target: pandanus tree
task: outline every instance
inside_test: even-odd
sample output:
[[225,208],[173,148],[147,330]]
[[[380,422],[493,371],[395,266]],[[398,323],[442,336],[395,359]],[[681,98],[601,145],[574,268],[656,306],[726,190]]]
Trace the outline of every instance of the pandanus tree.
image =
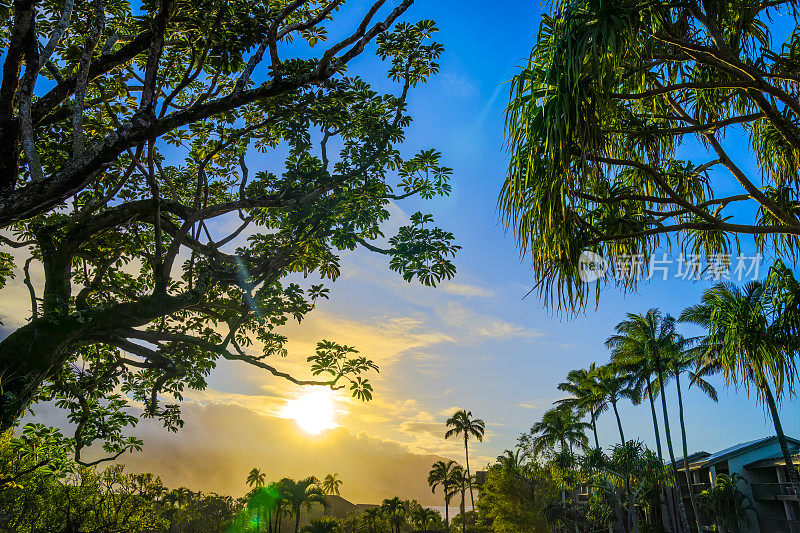
[[[612,349],[612,360],[618,368],[630,370],[635,375],[645,374],[647,386],[645,392],[648,396],[657,443],[660,449],[660,440],[653,398],[656,393],[649,371],[654,370],[657,390],[660,395],[667,447],[674,476],[676,480],[678,475],[666,399],[664,392],[671,358],[676,356],[680,349],[676,347],[675,319],[668,315],[664,316],[658,309],[651,309],[643,314],[629,313],[626,319],[615,326],[616,334],[607,339],[606,346]],[[680,485],[676,483],[679,513],[683,527],[688,530],[688,522],[682,497]],[[699,516],[695,499],[691,496],[698,531],[700,531]],[[687,467],[685,473],[690,494],[693,494],[690,474]]]
[[463,435],[465,450],[465,454],[466,476],[470,493],[471,503],[474,509],[474,498],[473,494],[469,463],[469,442],[470,438],[474,438],[482,442],[485,430],[485,424],[482,419],[472,418],[472,413],[463,409],[458,411],[447,420],[446,424],[449,429],[445,432],[445,439],[459,435]]
[[707,330],[707,335],[701,345],[700,358],[701,368],[698,372],[701,376],[720,372],[729,384],[742,386],[747,393],[754,389],[758,400],[765,403],[770,413],[783,457],[787,466],[787,475],[794,488],[796,494],[800,494],[800,477],[793,463],[781,422],[777,404],[784,394],[794,391],[796,340],[787,336],[786,328],[787,317],[782,316],[782,308],[776,305],[775,293],[768,284],[754,281],[740,287],[730,283],[721,283],[704,292],[700,303],[684,310],[680,317],[682,321],[698,324]]
[[[437,73],[442,46],[431,39],[437,30],[433,21],[398,22],[414,0],[389,5],[383,0],[362,3],[337,0],[270,1],[164,0],[141,2],[1,2],[0,43],[3,64],[0,90],[0,287],[18,270],[30,293],[30,308],[13,320],[21,325],[0,340],[0,432],[11,428],[34,401],[47,396],[61,402],[84,433],[74,439],[80,447],[102,440],[114,454],[140,445],[120,435],[136,421],[128,416],[129,399],[173,430],[180,427],[179,401],[186,390],[205,387],[208,374],[222,358],[294,383],[346,387],[360,400],[372,397],[367,373],[376,367],[352,348],[326,341],[311,355],[312,379],[300,379],[280,367],[287,340],[280,325],[308,314],[341,272],[339,254],[359,247],[386,257],[388,267],[407,279],[431,284],[454,275],[452,235],[435,226],[429,214],[415,213],[384,246],[376,243],[392,202],[448,194],[450,172],[435,149],[410,154],[401,148],[411,119],[406,102],[415,88]],[[353,63],[364,52],[379,56],[395,89],[388,94],[376,91]],[[296,272],[322,276],[322,285],[294,281]],[[327,41],[329,26],[337,28],[335,42]]]
[[718,473],[714,484],[699,495],[700,508],[712,519],[721,533],[738,533],[746,530],[750,524],[750,519],[748,512],[755,513],[752,500],[742,492],[741,485],[748,483],[739,473],[735,472],[731,474]]
[[573,409],[577,412],[589,415],[591,427],[594,436],[595,448],[600,448],[597,432],[596,421],[598,416],[608,408],[608,404],[598,392],[594,384],[596,365],[592,362],[588,369],[571,370],[567,375],[566,381],[559,383],[558,389],[572,396],[554,402],[558,405]]
[[531,436],[532,452],[538,454],[545,450],[558,448],[559,452],[570,451],[576,444],[580,449],[584,449],[589,445],[585,432],[590,427],[588,423],[581,421],[581,415],[570,408],[562,405],[551,409],[544,413],[541,420],[533,425],[530,431]]
[[453,460],[443,461],[440,460],[433,464],[428,476],[428,483],[434,493],[437,487],[441,486],[443,491],[445,507],[445,528],[449,532],[449,510],[450,500],[455,491],[458,481],[456,470],[461,467]]
[[669,475],[663,462],[651,451],[647,449],[639,441],[628,441],[623,444],[615,445],[610,455],[606,455],[602,450],[594,450],[583,459],[581,469],[584,476],[611,510],[613,515],[619,522],[626,533],[635,533],[639,531],[639,508],[655,507],[658,513],[660,506],[656,501],[660,486],[667,480]]
[[[616,284],[632,291],[642,279],[638,267],[647,268],[666,246],[701,256],[735,252],[739,236],[755,236],[760,251],[773,250],[793,261],[800,257],[798,203],[800,188],[800,78],[796,65],[800,34],[796,3],[788,1],[674,2],[667,0],[556,0],[542,17],[529,59],[512,81],[506,119],[510,166],[498,200],[506,226],[514,232],[521,252],[530,258],[537,289],[547,305],[578,312],[597,299],[604,284]],[[580,267],[581,254],[588,250],[603,257],[607,271],[589,284]],[[689,143],[698,150],[682,150]]]

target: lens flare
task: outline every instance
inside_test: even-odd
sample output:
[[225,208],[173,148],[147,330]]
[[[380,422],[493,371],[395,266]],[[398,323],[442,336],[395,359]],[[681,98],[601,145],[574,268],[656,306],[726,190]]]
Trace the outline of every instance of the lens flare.
[[288,401],[284,409],[284,417],[293,419],[301,429],[312,435],[318,435],[324,431],[335,428],[335,407],[331,390],[317,389],[304,394],[296,399]]

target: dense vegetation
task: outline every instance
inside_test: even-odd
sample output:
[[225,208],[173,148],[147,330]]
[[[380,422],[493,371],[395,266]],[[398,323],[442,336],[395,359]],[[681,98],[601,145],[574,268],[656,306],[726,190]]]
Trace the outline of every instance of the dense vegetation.
[[[250,2],[165,0],[135,6],[121,0],[31,1],[0,2],[0,46],[5,50],[0,98],[0,287],[18,270],[30,292],[30,310],[14,318],[20,325],[0,342],[0,431],[8,430],[37,401],[50,400],[63,409],[76,432],[62,443],[82,463],[81,450],[98,442],[112,459],[142,444],[129,433],[139,416],[159,418],[170,431],[181,427],[180,402],[186,389],[201,389],[219,360],[234,361],[299,385],[318,384],[346,390],[363,401],[373,397],[369,374],[378,367],[355,348],[321,338],[302,376],[281,370],[287,339],[280,328],[290,321],[301,321],[328,292],[325,283],[340,276],[339,253],[360,247],[387,257],[389,269],[428,285],[453,275],[453,235],[434,226],[431,216],[418,212],[389,239],[381,232],[391,202],[449,194],[451,173],[433,148],[410,153],[401,146],[412,119],[405,110],[409,92],[437,72],[442,46],[431,39],[437,29],[432,21],[396,22],[413,2],[406,0],[388,10],[384,0],[365,6],[345,6],[343,0]],[[382,61],[396,92],[384,95],[346,67],[369,47]],[[328,30],[342,11],[345,22],[334,26],[335,41],[327,44]],[[29,43],[47,42],[42,51]]]

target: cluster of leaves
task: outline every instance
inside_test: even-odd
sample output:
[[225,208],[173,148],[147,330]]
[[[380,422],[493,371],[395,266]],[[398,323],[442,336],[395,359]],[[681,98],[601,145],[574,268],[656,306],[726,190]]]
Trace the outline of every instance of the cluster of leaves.
[[[21,94],[0,104],[14,120],[0,123],[0,142],[8,136],[10,154],[0,154],[3,173],[0,225],[12,232],[1,245],[28,250],[25,282],[31,297],[31,319],[0,343],[0,428],[10,428],[35,401],[53,401],[76,427],[71,454],[82,464],[81,449],[100,443],[110,459],[141,446],[138,438],[126,436],[139,416],[159,418],[170,431],[181,428],[180,402],[188,389],[203,389],[220,359],[241,362],[295,384],[347,388],[356,399],[370,400],[374,392],[366,374],[379,368],[351,346],[320,340],[305,377],[281,371],[279,358],[287,356],[285,325],[305,319],[341,273],[340,253],[361,247],[388,257],[389,267],[410,281],[433,285],[454,275],[453,255],[459,250],[451,233],[435,227],[430,216],[416,213],[398,235],[386,238],[381,229],[390,216],[389,204],[411,197],[427,199],[449,194],[452,171],[433,148],[410,154],[402,145],[412,120],[406,109],[408,92],[438,72],[442,46],[433,40],[438,27],[431,21],[394,23],[412,2],[406,0],[386,13],[381,0],[362,12],[357,4],[349,14],[361,17],[351,35],[329,44],[326,26],[345,4],[341,0],[263,3],[171,0],[146,3],[141,11],[113,0],[14,6],[15,14],[0,25],[0,37],[7,46],[22,29],[12,21],[34,16],[36,33],[53,38],[54,47],[39,70],[31,64]],[[380,94],[368,81],[347,71],[347,64],[371,44],[398,88],[394,94]],[[0,280],[12,272],[11,255],[0,255]],[[44,283],[39,285],[29,269],[44,271]]]
[[[800,49],[797,6],[792,2],[737,1],[722,3],[675,3],[664,1],[625,0],[611,4],[592,0],[562,0],[553,4],[551,13],[544,15],[528,63],[514,79],[506,118],[511,160],[499,201],[507,227],[515,232],[521,252],[530,256],[539,291],[549,304],[572,311],[582,309],[609,279],[631,291],[646,271],[630,277],[619,276],[623,257],[640,256],[646,267],[655,249],[665,246],[700,255],[737,253],[742,235],[750,236],[758,250],[796,260],[800,235],[798,161],[800,157],[800,79],[792,69]],[[579,278],[579,254],[588,250],[602,255],[610,265],[607,278],[588,285]],[[778,13],[787,14],[794,25],[781,43],[771,22]],[[754,173],[736,160],[745,139],[760,168]],[[685,147],[691,143],[694,160],[687,160]]]

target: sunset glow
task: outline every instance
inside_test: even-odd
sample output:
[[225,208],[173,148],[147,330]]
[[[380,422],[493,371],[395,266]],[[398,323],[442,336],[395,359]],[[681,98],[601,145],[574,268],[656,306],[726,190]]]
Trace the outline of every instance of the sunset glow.
[[288,401],[283,412],[284,417],[293,419],[301,429],[312,435],[318,435],[325,431],[336,427],[335,416],[335,407],[331,392],[323,389],[318,389],[306,393],[296,399]]

